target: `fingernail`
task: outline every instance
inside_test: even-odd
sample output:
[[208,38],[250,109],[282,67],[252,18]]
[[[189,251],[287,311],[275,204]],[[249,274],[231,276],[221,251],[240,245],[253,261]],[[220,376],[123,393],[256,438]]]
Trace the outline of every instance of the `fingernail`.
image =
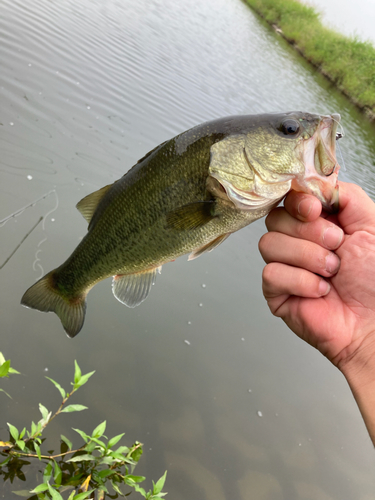
[[297,208],[299,215],[304,218],[307,218],[312,208],[312,200],[308,198],[303,198],[305,199],[301,200]]
[[336,273],[338,270],[340,265],[340,261],[336,254],[332,253],[328,254],[325,260],[325,267],[326,271],[332,274]]
[[331,288],[329,283],[326,281],[322,279],[323,280],[320,280],[318,289],[320,296],[324,296],[328,294]]
[[337,226],[331,226],[327,228],[326,228],[323,234],[323,242],[325,246],[329,249],[336,249],[340,245],[343,238],[343,231]]

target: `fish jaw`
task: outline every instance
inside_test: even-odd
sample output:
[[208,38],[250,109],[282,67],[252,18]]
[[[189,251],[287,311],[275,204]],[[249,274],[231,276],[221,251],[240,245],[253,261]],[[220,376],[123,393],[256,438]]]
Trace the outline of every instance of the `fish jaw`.
[[299,145],[299,152],[301,160],[304,165],[304,172],[293,179],[292,184],[292,189],[314,195],[320,200],[324,209],[330,213],[334,213],[338,211],[339,198],[338,175],[340,167],[336,158],[336,130],[341,116],[337,114],[322,116],[319,126],[313,136]]

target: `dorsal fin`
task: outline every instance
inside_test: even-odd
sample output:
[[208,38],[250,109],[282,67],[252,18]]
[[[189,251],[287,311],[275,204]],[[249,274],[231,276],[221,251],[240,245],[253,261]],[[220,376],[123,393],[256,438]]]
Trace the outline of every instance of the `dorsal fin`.
[[88,195],[82,199],[77,203],[76,207],[86,220],[89,224],[98,205],[107,192],[112,186],[114,184],[110,184]]

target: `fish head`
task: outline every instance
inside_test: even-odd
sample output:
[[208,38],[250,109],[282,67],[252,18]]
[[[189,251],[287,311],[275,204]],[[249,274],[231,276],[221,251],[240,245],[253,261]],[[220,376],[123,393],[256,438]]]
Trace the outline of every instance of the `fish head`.
[[236,126],[231,134],[211,147],[210,175],[220,182],[228,197],[238,208],[246,210],[259,209],[268,209],[278,203],[290,189],[315,195],[321,201],[324,208],[331,212],[338,209],[338,165],[335,152],[336,132],[340,119],[340,114],[322,115],[298,112],[290,113],[248,116],[243,118],[241,124]]
[[310,138],[300,143],[296,151],[304,165],[304,170],[302,174],[295,177],[292,182],[292,189],[302,192],[312,194],[320,200],[324,209],[329,212],[333,213],[338,211],[339,203],[338,173],[340,168],[336,158],[336,142],[337,138],[342,136],[337,134],[337,128],[340,122],[340,114],[327,115],[319,116],[319,121],[315,131]]

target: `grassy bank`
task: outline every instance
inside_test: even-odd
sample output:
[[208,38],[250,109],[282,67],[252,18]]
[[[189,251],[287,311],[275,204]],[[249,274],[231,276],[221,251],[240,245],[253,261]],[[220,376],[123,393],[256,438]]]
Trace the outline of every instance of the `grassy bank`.
[[248,5],[271,25],[311,63],[323,74],[334,83],[353,102],[362,109],[373,119],[375,118],[375,47],[370,43],[347,37],[323,26],[320,20],[320,14],[313,8],[301,3],[297,0],[245,0]]

